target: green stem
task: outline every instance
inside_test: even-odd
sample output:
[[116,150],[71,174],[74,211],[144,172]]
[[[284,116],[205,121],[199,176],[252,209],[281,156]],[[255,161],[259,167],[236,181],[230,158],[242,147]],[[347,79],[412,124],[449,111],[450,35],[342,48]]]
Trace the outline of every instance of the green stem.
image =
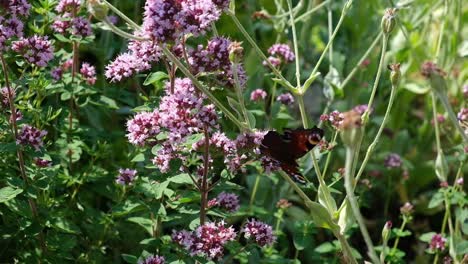
[[149,39],[142,37],[137,36],[126,32],[117,27],[111,23],[108,19],[109,18],[105,18],[103,21],[114,33],[122,37],[127,39],[131,39],[141,41],[148,41]]
[[380,79],[385,59],[385,55],[388,43],[388,41],[389,35],[385,34],[383,36],[382,44],[382,48],[380,60],[376,76],[372,90],[367,109],[363,115],[362,119],[363,121],[363,125],[364,127],[367,123],[369,119],[369,113],[372,106]]
[[[318,69],[325,56],[326,55],[328,50],[331,46],[338,32],[347,13],[351,6],[352,2],[352,0],[348,0],[344,7],[343,7],[341,15],[333,33],[322,53],[319,59],[311,73],[309,77],[310,78],[316,75],[318,71]],[[304,92],[306,91],[301,91]]]
[[287,2],[289,10],[291,25],[293,37],[293,43],[295,55],[295,59],[296,71],[295,73],[296,77],[296,86],[298,89],[301,85],[300,68],[300,59],[298,45],[296,28],[294,20],[294,15],[292,9],[292,4],[291,0],[287,0]]
[[343,254],[345,258],[345,263],[356,264],[358,263],[352,254],[352,250],[349,244],[344,236],[340,232],[336,232],[335,235],[338,239],[340,243]]
[[373,263],[377,263],[380,264],[380,261],[375,251],[373,243],[371,239],[363,218],[360,212],[358,203],[356,198],[354,194],[354,188],[353,179],[351,173],[353,161],[354,150],[347,146],[346,151],[345,174],[345,187],[349,203],[351,206],[354,216],[358,223],[360,230],[368,249],[368,253]]
[[255,181],[251,196],[249,204],[249,208],[251,209],[254,203],[256,195],[260,181],[260,175],[257,175]]
[[178,59],[170,52],[166,46],[162,46],[162,50],[166,57],[180,69],[192,82],[195,86],[207,96],[209,100],[229,118],[233,123],[237,125],[240,130],[248,129],[245,124],[244,124],[237,119],[219,100],[210,92],[208,88],[201,84],[190,72],[182,63],[179,59]]
[[[327,157],[323,171],[323,177],[325,178],[328,168],[329,164],[331,159],[332,151],[329,151],[328,155],[327,153]],[[334,133],[332,142],[329,144],[333,146],[336,144],[336,140],[338,135],[338,131],[335,131]]]
[[364,54],[351,71],[341,84],[340,89],[343,89],[349,82],[354,76],[357,71],[364,61],[375,47],[383,36],[383,32],[381,30],[380,32]]
[[331,197],[331,193],[330,193],[327,185],[326,184],[320,171],[319,165],[316,158],[314,151],[313,149],[310,153],[313,161],[314,169],[316,173],[319,183],[323,193],[324,193],[323,197],[325,200],[324,202],[328,211],[329,211],[330,215],[333,215],[337,208],[336,209],[336,204],[332,203],[332,201],[330,201],[329,197]]
[[231,18],[240,31],[247,40],[252,46],[260,57],[266,62],[268,66],[277,77],[283,81],[287,88],[291,90],[295,88],[290,83],[290,82],[286,80],[279,70],[274,66],[271,63],[265,55],[258,46],[253,38],[248,34],[246,30],[242,25],[233,12],[229,11],[227,13]]
[[309,126],[307,115],[305,108],[304,100],[303,95],[296,95],[296,96],[298,103],[300,111],[302,122],[304,129],[307,129]]
[[379,142],[381,135],[388,121],[388,119],[390,115],[394,101],[397,87],[392,86],[391,91],[389,102],[383,120],[375,137],[373,142],[370,144],[367,150],[365,157],[357,174],[355,178],[355,182],[358,182],[371,156],[375,148]]
[[[394,244],[392,248],[392,252],[391,250],[392,255],[395,254],[398,247],[399,241],[400,240],[400,236],[397,236],[395,240]],[[407,223],[407,221],[406,217],[403,217],[403,221],[402,224],[399,229],[399,233],[402,233],[403,232],[405,227]]]
[[313,8],[307,11],[301,15],[295,18],[294,23],[305,21],[306,21],[312,17],[311,15],[330,2],[330,0],[325,0],[327,1],[324,1]]
[[134,21],[129,18],[124,14],[117,8],[115,7],[107,1],[106,0],[102,0],[112,11],[127,22],[133,29],[137,31],[141,30],[141,27],[134,22]]
[[435,130],[436,144],[438,153],[440,153],[442,151],[440,139],[440,134],[438,121],[437,114],[438,116],[436,103],[437,103],[436,97],[434,92],[431,93],[432,99],[433,117]]

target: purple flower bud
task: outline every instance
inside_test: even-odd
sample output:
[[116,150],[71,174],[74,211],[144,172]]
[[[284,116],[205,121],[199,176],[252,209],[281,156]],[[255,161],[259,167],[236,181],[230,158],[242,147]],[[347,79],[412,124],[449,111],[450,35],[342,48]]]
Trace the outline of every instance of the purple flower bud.
[[294,98],[292,94],[290,93],[283,93],[285,94],[281,94],[275,99],[278,101],[282,104],[287,105],[292,105],[294,102]]
[[39,167],[43,168],[46,167],[50,167],[52,164],[53,163],[49,160],[44,159],[35,157],[33,160],[34,160],[34,164]]
[[107,79],[110,79],[110,82],[118,82],[126,78],[128,78],[139,72],[143,70],[142,67],[144,64],[139,58],[130,53],[123,53],[116,58],[113,62],[106,66],[106,70],[105,75]]
[[136,176],[137,172],[136,170],[125,168],[127,169],[119,169],[119,174],[117,177],[116,181],[118,184],[125,185],[130,185],[134,180]]
[[72,34],[75,36],[81,37],[83,38],[92,35],[92,31],[90,21],[87,19],[83,17],[79,16],[74,18],[73,19],[71,23],[72,25]]
[[440,234],[435,234],[431,239],[430,243],[429,244],[429,249],[433,251],[439,250],[442,251],[445,249],[445,246],[447,239],[445,238]]
[[60,0],[60,1],[56,7],[56,11],[59,13],[62,13],[71,12],[74,8],[79,9],[79,8],[81,5],[81,0]]
[[286,209],[292,206],[292,204],[287,200],[285,199],[281,199],[277,202],[276,207],[282,209]]
[[235,212],[239,209],[240,205],[239,196],[233,193],[227,193],[223,192],[218,195],[216,199],[217,201],[217,205],[222,208],[226,209],[227,211],[231,213]]
[[149,256],[143,260],[138,261],[138,264],[164,264],[165,262],[165,261],[164,257],[156,255],[151,255]]
[[61,80],[63,75],[63,71],[62,68],[58,67],[53,69],[52,68],[51,74],[52,78],[56,81],[57,81]]
[[38,129],[29,125],[24,125],[21,130],[18,136],[17,140],[17,144],[24,145],[29,145],[33,147],[38,152],[43,145],[43,138],[47,135],[47,131]]
[[52,43],[46,37],[35,35],[27,39],[23,38],[19,40],[12,43],[12,50],[13,50],[21,54],[28,63],[34,64],[40,67],[45,67],[49,61],[53,59],[54,55],[53,54],[53,48]]
[[127,121],[127,133],[128,131],[127,137],[130,143],[137,145],[144,146],[147,140],[156,135],[160,132],[159,121],[159,114],[156,112],[142,112],[137,114],[134,118]]
[[268,53],[272,56],[276,56],[280,58],[283,62],[288,63],[293,62],[295,58],[295,54],[287,44],[275,44],[268,49]]
[[86,81],[89,85],[94,85],[97,79],[96,76],[96,72],[95,67],[85,62],[86,63],[82,63],[81,67],[80,72],[82,76]]
[[390,153],[386,158],[384,162],[384,166],[390,169],[393,168],[397,168],[401,167],[402,163],[401,157],[398,154],[394,153]]
[[411,203],[407,202],[401,207],[400,208],[400,212],[403,216],[404,215],[408,216],[412,214],[414,210],[414,206]]
[[252,220],[248,220],[244,227],[243,231],[244,233],[244,237],[247,239],[251,239],[260,246],[263,247],[268,245],[272,245],[275,242],[276,238],[273,234],[271,226],[264,223],[260,221],[254,220],[256,219],[250,219]]
[[267,93],[263,90],[261,89],[257,89],[251,92],[250,99],[253,101],[258,101],[263,100],[267,97]]

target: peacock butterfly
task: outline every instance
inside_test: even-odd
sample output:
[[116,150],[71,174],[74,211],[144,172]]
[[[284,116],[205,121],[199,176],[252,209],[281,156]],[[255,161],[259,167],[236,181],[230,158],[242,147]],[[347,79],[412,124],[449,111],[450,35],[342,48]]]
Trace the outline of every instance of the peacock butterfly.
[[261,153],[269,157],[278,162],[282,170],[295,179],[296,181],[304,183],[304,178],[299,171],[298,165],[296,160],[303,156],[315,147],[321,140],[324,134],[323,130],[315,126],[314,128],[308,129],[286,129],[282,135],[275,131],[269,131],[263,138],[260,148]]

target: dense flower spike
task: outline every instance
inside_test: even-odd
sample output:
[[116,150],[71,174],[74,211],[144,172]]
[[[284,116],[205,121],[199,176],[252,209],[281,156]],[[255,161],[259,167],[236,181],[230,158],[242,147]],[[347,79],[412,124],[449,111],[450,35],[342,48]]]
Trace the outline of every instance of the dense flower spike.
[[233,193],[231,193],[221,192],[216,198],[218,206],[225,209],[229,212],[235,212],[239,209],[240,205],[239,196]]
[[138,261],[138,264],[164,264],[165,262],[165,258],[161,256],[156,255],[152,255],[142,260]]
[[[174,82],[174,93],[166,95],[162,99],[159,107],[160,121],[160,125],[169,131],[169,139],[175,142],[180,142],[182,138],[192,133],[197,133],[207,126],[210,130],[218,127],[217,122],[217,115],[213,104],[205,105],[204,104],[205,95],[197,95],[196,89],[188,78],[181,79],[177,78]],[[170,91],[171,87],[171,83],[169,81],[166,86],[167,91]]]
[[[293,62],[295,58],[295,54],[287,44],[273,44],[268,50],[269,55],[270,53],[270,57],[268,59],[273,66],[278,67],[283,63],[289,63]],[[267,66],[267,61],[266,63],[264,60],[263,65]]]
[[53,59],[54,56],[53,51],[53,47],[51,43],[47,37],[39,36],[35,35],[29,38],[22,38],[18,41],[14,41],[12,45],[12,50],[13,50],[19,53],[23,56],[25,60],[32,64],[34,64],[41,67],[45,67],[49,61]]
[[6,50],[10,46],[6,43],[13,38],[21,38],[23,35],[23,30],[24,26],[23,22],[16,18],[17,17],[11,17],[13,18],[6,19],[2,16],[0,16],[0,50]]
[[82,63],[81,67],[80,72],[82,76],[86,81],[89,85],[94,85],[97,79],[96,76],[96,72],[95,67],[91,65],[88,63]]
[[180,11],[180,7],[177,0],[147,0],[144,8],[143,29],[153,40],[163,42],[174,40],[177,36],[177,27],[176,19]]
[[131,184],[134,180],[136,176],[137,172],[136,170],[125,168],[127,169],[119,169],[119,175],[117,176],[116,183],[123,185],[127,185]]
[[384,166],[388,168],[397,168],[401,167],[402,163],[401,157],[398,154],[394,153],[390,153],[386,158],[384,162]]
[[105,75],[107,79],[110,79],[110,82],[117,82],[129,77],[145,69],[142,68],[145,64],[137,57],[130,53],[123,53],[116,58],[111,64],[107,65],[106,68]]
[[210,0],[182,0],[181,3],[181,9],[179,15],[179,21],[178,21],[183,29],[184,33],[188,34],[190,33],[196,36],[202,34],[210,27],[212,23],[218,20],[220,16],[220,11],[214,3]]
[[140,66],[141,70],[147,70],[151,69],[151,64],[158,61],[161,56],[161,49],[156,42],[150,40],[146,41],[135,40],[131,40],[128,46],[129,50],[133,56],[139,59],[141,64]]
[[218,260],[224,255],[224,246],[227,242],[235,240],[236,233],[233,227],[225,227],[224,221],[216,223],[211,222],[200,226],[194,231],[192,232],[185,231],[173,232],[172,240],[186,249],[192,256],[196,255],[205,257],[211,260],[215,259]]
[[28,0],[8,0],[7,2],[8,8],[10,12],[13,16],[25,16],[25,17],[29,16],[29,13],[31,6],[27,1]]
[[430,250],[434,251],[438,250],[442,251],[445,249],[445,245],[447,241],[446,237],[445,239],[441,234],[435,234],[431,239],[429,246]]
[[58,67],[53,69],[52,68],[51,74],[52,78],[56,81],[57,81],[61,80],[63,75],[63,71],[62,68]]
[[73,8],[79,8],[81,5],[81,0],[60,0],[57,6],[56,7],[56,11],[60,13],[72,12]]
[[72,25],[72,34],[76,36],[82,37],[86,37],[92,35],[92,33],[91,24],[89,20],[83,17],[76,17],[75,19],[74,17],[71,23]]
[[275,99],[282,104],[287,105],[292,105],[294,102],[294,98],[292,94],[290,93],[283,93],[285,94],[281,94]]
[[56,18],[52,24],[52,29],[57,33],[61,34],[65,34],[71,26],[70,14],[68,13],[67,13],[62,16],[56,17]]
[[267,97],[267,93],[264,90],[260,89],[255,89],[257,90],[252,91],[250,95],[250,99],[253,101],[259,101],[263,100]]
[[175,148],[171,145],[171,142],[165,142],[162,146],[162,147],[156,154],[152,161],[152,163],[156,166],[157,166],[161,173],[166,173],[169,171],[170,167],[170,161],[179,157],[176,152]]
[[268,49],[268,53],[273,56],[279,56],[285,62],[290,63],[288,62],[293,62],[295,58],[295,54],[287,44],[275,44]]
[[43,145],[43,138],[47,135],[47,131],[38,129],[29,125],[24,125],[21,130],[18,136],[17,140],[17,144],[24,145],[29,145],[33,147],[38,152]]
[[130,143],[141,146],[145,145],[146,141],[160,132],[159,121],[159,115],[156,111],[154,112],[143,112],[139,113],[132,119],[128,120],[127,125],[127,133],[128,131],[127,137]]
[[247,239],[251,239],[256,242],[259,246],[263,247],[264,246],[271,245],[275,242],[276,238],[273,234],[271,226],[264,223],[260,221],[254,220],[256,219],[251,219],[246,223],[243,230],[245,238]]

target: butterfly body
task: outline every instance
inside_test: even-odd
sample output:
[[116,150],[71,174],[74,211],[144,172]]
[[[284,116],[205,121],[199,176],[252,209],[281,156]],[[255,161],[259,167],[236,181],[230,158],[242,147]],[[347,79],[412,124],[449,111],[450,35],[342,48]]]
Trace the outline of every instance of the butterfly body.
[[317,145],[323,137],[324,133],[322,129],[315,127],[311,129],[305,129],[285,130],[283,135],[275,131],[269,131],[264,137],[260,149],[263,154],[271,158],[279,163],[281,169],[298,181],[303,182],[303,177],[299,171],[298,165],[296,160],[302,157]]

